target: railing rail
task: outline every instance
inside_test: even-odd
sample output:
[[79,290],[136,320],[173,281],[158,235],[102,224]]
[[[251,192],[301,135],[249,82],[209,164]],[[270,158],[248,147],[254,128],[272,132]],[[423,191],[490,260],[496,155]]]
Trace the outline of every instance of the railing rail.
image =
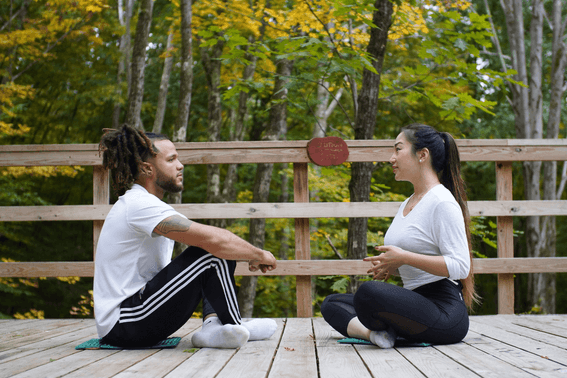
[[[295,275],[297,279],[297,314],[301,317],[312,316],[311,275],[365,274],[369,266],[361,261],[347,260],[310,260],[309,231],[309,219],[331,217],[394,217],[400,202],[356,203],[309,203],[307,140],[264,142],[176,143],[182,164],[275,163],[294,163],[294,203],[179,204],[173,207],[191,219],[295,218],[295,261],[279,261],[278,270],[267,274],[274,275]],[[512,221],[514,216],[567,216],[567,201],[520,201],[512,199],[512,161],[556,161],[567,160],[567,140],[478,140],[467,139],[458,141],[462,161],[491,161],[495,163],[496,187],[495,201],[469,201],[470,216],[497,216],[497,258],[473,260],[474,268],[476,274],[498,274],[498,313],[505,314],[514,312],[514,273],[567,272],[567,258],[514,258]],[[18,206],[0,207],[0,221],[28,221],[93,220],[94,250],[106,215],[111,208],[108,172],[102,168],[97,144],[77,145],[24,145],[0,146],[0,166],[93,166],[93,204],[69,206]],[[72,276],[93,277],[95,263],[91,262],[30,262],[0,263],[0,277],[39,277]],[[389,140],[346,141],[349,148],[349,162],[387,162],[391,154],[393,141]],[[236,275],[257,275],[248,271],[243,263],[238,265]]]

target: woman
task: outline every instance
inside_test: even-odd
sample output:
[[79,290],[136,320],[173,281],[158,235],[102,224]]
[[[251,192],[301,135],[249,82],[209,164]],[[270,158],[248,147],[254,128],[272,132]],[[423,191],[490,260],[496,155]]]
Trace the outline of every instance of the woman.
[[[395,141],[393,154],[390,160],[397,181],[408,181],[413,184],[414,192],[401,206],[385,236],[383,246],[375,247],[381,254],[363,259],[373,264],[368,273],[373,275],[374,281],[364,282],[355,294],[334,294],[326,298],[321,307],[325,320],[344,336],[365,339],[382,348],[392,348],[398,335],[412,341],[436,344],[447,344],[459,342],[467,335],[469,324],[467,308],[476,300],[471,264],[472,258],[467,200],[463,181],[460,176],[460,160],[458,150],[454,140],[450,134],[437,132],[433,127],[419,124],[413,124],[403,128]],[[386,280],[392,275],[401,275],[404,288],[376,280]]]

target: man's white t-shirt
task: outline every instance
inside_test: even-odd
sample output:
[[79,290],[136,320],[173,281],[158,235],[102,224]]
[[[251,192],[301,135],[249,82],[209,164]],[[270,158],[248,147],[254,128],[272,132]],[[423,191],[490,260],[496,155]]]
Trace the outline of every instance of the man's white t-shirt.
[[132,188],[119,198],[113,206],[105,220],[98,243],[95,259],[94,287],[93,291],[95,316],[98,334],[101,338],[108,334],[119,319],[119,309],[122,302],[144,288],[146,283],[171,262],[174,241],[165,237],[152,233],[156,226],[165,219],[174,215],[184,216],[176,211],[170,206],[138,184],[134,184]]
[[[444,185],[440,184],[430,190],[406,217],[403,213],[404,209],[411,197],[402,203],[395,217],[384,238],[384,245],[392,245],[411,252],[435,256],[443,255],[449,274],[449,279],[456,280],[463,279],[468,276],[470,268],[470,258],[464,220],[461,209],[450,191]],[[436,276],[414,267],[407,265],[403,265],[398,269],[405,288],[412,290],[420,286],[443,279],[444,277]]]

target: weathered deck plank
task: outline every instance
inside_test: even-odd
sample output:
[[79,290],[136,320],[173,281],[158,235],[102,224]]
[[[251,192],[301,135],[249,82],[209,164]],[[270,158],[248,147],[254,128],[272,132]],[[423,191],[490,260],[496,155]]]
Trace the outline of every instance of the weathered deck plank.
[[481,337],[474,339],[468,336],[463,343],[452,345],[436,346],[435,348],[447,356],[480,376],[490,378],[517,377],[533,377],[533,375],[520,369],[485,352],[470,344],[480,343]]
[[476,374],[461,364],[442,353],[434,347],[413,347],[411,348],[399,348],[398,351],[420,371],[427,377],[452,377],[456,378],[469,377],[478,377]]
[[216,377],[220,378],[235,378],[239,377],[252,378],[262,378],[266,377],[270,369],[280,341],[282,332],[284,328],[282,319],[278,319],[278,327],[276,332],[270,339],[261,341],[250,341],[240,348],[239,352],[232,357]]
[[187,378],[191,377],[206,378],[211,378],[216,376],[217,374],[237,352],[237,350],[229,349],[217,349],[205,348],[192,353],[190,357],[165,376],[168,378]]
[[328,378],[335,377],[372,377],[354,346],[347,344],[337,344],[337,340],[344,338],[341,334],[330,328],[322,318],[313,318],[313,326],[319,366],[320,377]]
[[69,319],[60,321],[52,320],[54,321],[47,320],[44,325],[40,322],[31,323],[30,325],[16,332],[12,332],[10,337],[7,339],[0,339],[0,351],[11,349],[24,345],[43,340],[50,339],[57,336],[80,329],[92,327],[94,326],[94,321],[75,319]]
[[481,343],[475,344],[475,346],[484,351],[525,371],[540,377],[556,377],[560,374],[567,374],[567,351],[553,346],[549,345],[515,334],[497,326],[493,326],[489,324],[492,320],[485,316],[484,322],[480,319],[472,319],[469,334],[474,333],[483,336]]
[[[66,353],[74,353],[74,347],[83,341],[91,338],[96,337],[96,332],[91,328],[87,328],[81,329],[45,340],[20,346],[0,352],[0,363],[5,363],[17,359],[24,359],[24,357],[33,355],[34,363],[38,364],[41,359],[41,354],[44,353],[48,360],[55,358],[59,352]],[[2,375],[3,367],[4,365],[0,364],[0,375]]]
[[473,316],[469,333],[463,343],[415,348],[402,347],[386,350],[366,345],[348,345],[336,343],[343,337],[320,318],[300,318],[278,319],[278,330],[269,340],[250,342],[238,350],[194,349],[191,343],[191,334],[201,327],[201,319],[192,319],[173,335],[183,338],[175,349],[151,350],[75,350],[75,346],[97,335],[93,319],[29,320],[13,320],[0,322],[0,377],[141,377],[266,377],[270,378],[281,377],[404,377],[548,377],[567,376],[567,315],[540,315],[534,316],[496,315],[492,316]]
[[313,377],[317,376],[316,354],[313,336],[313,331],[311,319],[307,318],[290,318],[286,320],[283,334],[268,377],[270,378]]

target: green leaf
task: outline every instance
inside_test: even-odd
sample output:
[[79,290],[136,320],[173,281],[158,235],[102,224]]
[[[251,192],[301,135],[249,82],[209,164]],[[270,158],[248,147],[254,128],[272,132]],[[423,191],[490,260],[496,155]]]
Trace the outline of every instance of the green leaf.
[[495,243],[491,240],[487,238],[483,238],[483,242],[490,246],[494,248],[498,248],[497,247],[496,243]]
[[348,277],[343,277],[332,284],[331,288],[333,291],[342,293],[346,292],[347,287],[350,280]]
[[459,38],[455,41],[454,45],[457,49],[458,48],[463,51],[466,51],[468,46],[466,42],[463,39]]

